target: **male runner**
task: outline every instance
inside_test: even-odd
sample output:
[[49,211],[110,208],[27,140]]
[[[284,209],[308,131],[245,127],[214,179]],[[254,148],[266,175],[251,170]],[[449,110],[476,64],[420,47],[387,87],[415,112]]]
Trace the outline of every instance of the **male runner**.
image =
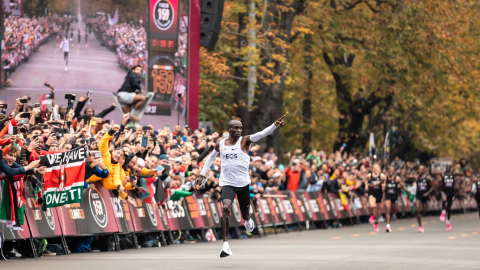
[[[480,175],[476,175],[478,176],[474,176],[472,180],[475,185],[476,189],[475,197],[477,204],[478,211],[479,213],[479,218],[480,216]],[[480,173],[480,168],[479,171]],[[473,189],[473,184],[472,187]]]
[[386,208],[386,221],[387,223],[386,228],[386,232],[389,233],[391,232],[390,221],[391,214],[391,210],[396,212],[397,208],[398,193],[397,192],[398,186],[402,187],[407,193],[410,193],[399,176],[395,174],[395,166],[389,166],[387,170],[387,177],[386,181],[382,184],[382,188],[384,196],[384,201]]
[[423,234],[424,230],[421,221],[422,215],[426,215],[428,207],[428,202],[430,193],[433,192],[434,188],[432,181],[431,176],[428,175],[426,171],[425,166],[421,165],[418,170],[418,174],[415,176],[410,175],[409,177],[413,177],[417,179],[416,183],[417,189],[415,205],[415,210],[419,226],[418,232]]
[[442,179],[441,183],[442,211],[440,217],[440,221],[445,221],[445,213],[447,213],[446,230],[447,232],[451,231],[450,216],[451,218],[451,208],[454,197],[455,177],[456,176],[453,172],[453,166],[450,164],[446,165],[446,169],[445,173],[438,171],[433,171],[432,168],[434,161],[431,161],[430,171],[430,175],[441,175]]
[[60,49],[61,47],[64,53],[64,61],[66,61],[66,64],[65,71],[68,71],[68,62],[69,46],[70,44],[67,35],[65,35],[63,40],[60,45]]
[[386,177],[381,171],[379,164],[374,164],[373,167],[372,172],[368,174],[365,185],[366,189],[365,191],[369,194],[369,199],[370,211],[371,215],[369,220],[370,224],[374,224],[374,228],[376,232],[379,232],[378,221],[380,214],[380,210],[382,207],[382,201],[383,195],[381,187],[382,183],[386,181]]
[[245,227],[248,232],[252,232],[255,226],[253,221],[250,217],[249,209],[250,205],[250,198],[249,185],[251,182],[249,174],[249,168],[250,158],[248,154],[252,142],[256,142],[274,132],[276,128],[284,125],[284,115],[267,128],[262,131],[249,136],[241,137],[243,127],[241,122],[237,120],[233,120],[229,121],[228,126],[229,137],[218,142],[205,163],[201,173],[197,178],[194,186],[195,190],[201,188],[207,180],[205,176],[210,168],[216,156],[220,153],[221,163],[221,171],[219,184],[222,188],[221,196],[223,205],[222,216],[222,226],[223,246],[219,256],[222,258],[232,255],[228,242],[229,218],[232,202],[237,195],[242,217],[245,221]]

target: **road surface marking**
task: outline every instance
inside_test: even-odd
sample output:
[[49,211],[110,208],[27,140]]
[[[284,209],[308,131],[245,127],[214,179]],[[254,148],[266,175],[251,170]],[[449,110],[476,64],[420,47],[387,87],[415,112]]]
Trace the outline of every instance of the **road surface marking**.
[[416,227],[416,224],[413,224],[409,227],[414,228]]
[[404,229],[405,228],[401,227],[397,229],[400,231],[403,231]]
[[341,237],[337,236],[336,237],[332,237],[332,239],[338,240],[336,239],[341,239]]
[[465,237],[469,236],[467,235],[469,234],[463,234],[460,236]]
[[453,237],[448,237],[448,239],[452,240],[457,238],[455,237],[451,236]]
[[352,237],[356,237],[360,236],[360,234],[353,234]]

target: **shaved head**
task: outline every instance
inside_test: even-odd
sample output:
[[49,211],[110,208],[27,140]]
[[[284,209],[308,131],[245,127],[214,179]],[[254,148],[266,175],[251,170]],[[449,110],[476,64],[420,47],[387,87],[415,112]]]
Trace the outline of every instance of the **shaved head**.
[[227,128],[230,128],[234,126],[239,124],[242,125],[242,124],[239,120],[233,119],[234,120],[230,120],[227,125]]

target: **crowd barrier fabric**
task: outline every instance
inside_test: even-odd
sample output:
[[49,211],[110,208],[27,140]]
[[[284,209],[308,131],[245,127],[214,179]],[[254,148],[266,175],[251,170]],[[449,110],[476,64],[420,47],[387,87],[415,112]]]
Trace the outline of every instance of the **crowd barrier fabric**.
[[[222,203],[195,191],[192,196],[188,196],[178,201],[167,201],[163,207],[143,202],[139,199],[134,199],[134,204],[129,203],[124,199],[115,197],[109,190],[104,189],[100,183],[94,183],[92,188],[85,188],[82,202],[52,208],[42,211],[41,206],[36,203],[36,195],[30,182],[26,181],[23,190],[26,203],[25,212],[25,224],[21,225],[22,230],[15,230],[6,227],[6,223],[0,223],[0,230],[6,240],[16,240],[29,238],[44,238],[66,236],[76,236],[115,233],[150,232],[158,231],[221,228]],[[366,197],[355,198],[344,205],[337,194],[320,192],[286,191],[264,192],[263,197],[252,199],[249,211],[256,224],[265,227],[282,225],[308,221],[323,221],[353,218],[369,215],[369,207]],[[230,217],[230,227],[243,227],[244,222],[238,202],[234,200]],[[452,206],[453,210],[477,209],[475,198],[465,197],[461,200],[455,199]],[[397,203],[397,208],[391,212],[412,212],[412,204],[405,194],[400,194]],[[437,211],[441,209],[441,203],[432,197],[429,203],[429,211]],[[0,202],[2,192],[0,184]],[[128,191],[129,196],[133,195]]]

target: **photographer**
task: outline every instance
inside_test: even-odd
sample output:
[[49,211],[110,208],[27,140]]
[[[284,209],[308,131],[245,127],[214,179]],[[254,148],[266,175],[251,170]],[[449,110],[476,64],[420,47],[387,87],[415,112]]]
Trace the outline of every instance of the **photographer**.
[[[89,152],[91,153],[87,156],[85,170],[85,180],[86,180],[93,176],[94,175],[100,178],[106,178],[109,176],[109,172],[105,165],[104,164],[102,157],[101,152]],[[84,186],[84,188],[87,188],[88,186],[87,182],[85,181]]]

